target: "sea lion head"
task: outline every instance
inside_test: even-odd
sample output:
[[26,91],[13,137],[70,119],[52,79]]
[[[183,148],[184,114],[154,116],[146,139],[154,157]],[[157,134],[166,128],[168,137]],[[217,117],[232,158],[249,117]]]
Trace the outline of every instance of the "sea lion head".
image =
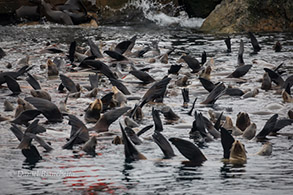
[[239,129],[243,131],[249,126],[251,122],[250,121],[249,115],[247,113],[243,112],[239,112],[237,115],[236,125]]
[[284,90],[283,89],[282,94],[283,102],[288,103],[293,102],[293,98]]
[[235,140],[234,143],[233,143],[231,148],[229,162],[233,164],[245,164],[247,159],[246,155],[246,151],[244,146],[239,140]]

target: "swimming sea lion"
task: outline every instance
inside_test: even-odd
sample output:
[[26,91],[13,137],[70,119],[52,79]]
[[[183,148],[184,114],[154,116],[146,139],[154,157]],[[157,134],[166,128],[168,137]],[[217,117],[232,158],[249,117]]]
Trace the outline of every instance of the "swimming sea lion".
[[40,90],[34,90],[34,89],[30,91],[31,95],[34,97],[42,98],[47,100],[51,101],[51,97],[49,93],[47,91],[39,89]]
[[275,51],[276,52],[281,52],[282,46],[280,42],[278,40],[273,47],[273,48]]
[[199,76],[200,78],[204,78],[205,79],[210,80],[211,74],[212,69],[211,66],[207,66],[204,70],[202,70],[201,74]]
[[17,102],[18,104],[17,108],[16,108],[14,117],[16,118],[19,114],[25,110],[31,110],[35,109],[33,105],[21,98],[18,98]]
[[234,164],[245,164],[247,160],[245,147],[244,146],[239,140],[236,140],[232,145],[230,153],[229,162],[229,163]]
[[47,60],[47,65],[48,73],[47,71],[48,76],[57,76],[59,73],[59,71],[56,64],[50,59]]
[[186,75],[182,77],[175,81],[175,84],[180,87],[187,87],[185,86],[189,85],[188,79],[188,75],[187,77]]
[[251,123],[250,120],[248,113],[243,112],[239,112],[237,115],[236,123],[236,127],[237,127],[242,131],[244,131],[250,124]]
[[236,125],[236,128],[233,124],[232,119],[228,116],[226,116],[226,119],[223,125],[223,129],[224,127],[227,131],[228,130],[232,131],[232,135],[237,136],[239,136],[243,134],[243,133]]
[[242,95],[242,98],[246,98],[255,97],[259,92],[260,91],[256,88],[251,91],[249,91]]
[[267,91],[271,89],[271,79],[267,72],[265,72],[263,76],[261,88],[262,89]]
[[91,103],[86,110],[84,117],[84,120],[88,123],[95,123],[100,119],[100,115],[103,109],[103,104],[101,100],[99,99],[95,99],[94,102]]
[[13,105],[7,100],[5,100],[4,103],[4,111],[13,111],[14,109]]
[[117,104],[118,107],[125,106],[127,103],[127,99],[123,93],[118,89],[116,88],[118,87],[114,86],[112,88],[113,94],[114,92],[113,99]]

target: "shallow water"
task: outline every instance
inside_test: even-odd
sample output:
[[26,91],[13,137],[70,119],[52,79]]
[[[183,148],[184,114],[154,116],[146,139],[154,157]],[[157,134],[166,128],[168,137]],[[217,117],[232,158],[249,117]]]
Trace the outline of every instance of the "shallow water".
[[[46,124],[45,119],[41,117],[41,123],[48,131],[41,135],[46,141],[50,141],[54,150],[49,153],[44,153],[42,148],[38,147],[43,159],[34,165],[26,164],[20,150],[16,148],[19,142],[11,132],[9,122],[0,122],[0,167],[1,172],[0,177],[1,194],[62,194],[67,193],[78,194],[82,193],[145,194],[250,194],[292,194],[293,186],[292,146],[293,141],[284,135],[268,136],[273,144],[273,152],[271,156],[266,157],[255,155],[263,145],[253,140],[249,141],[238,138],[245,144],[248,158],[247,164],[239,167],[223,164],[221,160],[223,153],[220,140],[216,140],[207,144],[202,150],[208,159],[201,167],[188,167],[181,163],[186,160],[174,147],[177,156],[169,160],[163,159],[163,154],[157,145],[149,138],[152,134],[153,129],[143,135],[143,144],[136,148],[149,159],[128,163],[124,161],[124,145],[112,145],[110,140],[99,140],[96,151],[99,155],[94,158],[82,154],[77,146],[74,151],[61,149],[69,135],[71,127],[67,124],[68,120],[64,119],[62,123],[54,124]],[[102,40],[104,50],[121,41],[138,34],[138,38],[134,50],[148,44],[153,40],[158,40],[162,54],[173,46],[176,50],[169,58],[169,64],[163,64],[158,61],[152,64],[148,63],[148,58],[138,59],[129,58],[137,67],[152,67],[150,73],[156,80],[160,80],[166,74],[170,64],[175,64],[182,54],[186,53],[199,59],[202,52],[207,51],[208,59],[213,58],[215,62],[212,73],[212,82],[223,81],[226,86],[230,84],[243,90],[258,88],[262,85],[258,80],[262,78],[264,68],[278,65],[283,62],[286,72],[282,78],[286,78],[293,73],[293,33],[271,33],[256,35],[262,49],[257,55],[249,55],[252,51],[247,34],[240,34],[230,35],[232,43],[232,53],[228,54],[223,40],[227,35],[217,35],[201,34],[189,29],[183,29],[176,27],[140,26],[125,27],[102,26],[97,29],[90,28],[68,27],[56,25],[46,25],[44,26],[22,27],[7,26],[0,28],[0,46],[8,55],[0,60],[1,70],[8,70],[4,67],[8,62],[12,64],[13,69],[17,68],[16,61],[26,55],[30,55],[30,65],[37,65],[29,73],[39,75],[42,88],[47,89],[52,96],[53,102],[58,104],[60,100],[65,98],[66,94],[59,94],[57,90],[59,78],[47,80],[46,70],[40,69],[40,65],[45,64],[47,59],[57,56],[66,58],[65,54],[51,54],[39,52],[45,48],[47,41],[68,52],[69,42],[76,40],[78,45],[87,47],[86,40],[91,37],[97,44]],[[167,138],[176,137],[187,139],[194,118],[185,114],[189,110],[194,97],[199,98],[194,108],[208,117],[208,110],[224,111],[225,115],[231,116],[234,123],[238,112],[247,112],[252,122],[256,123],[258,133],[272,113],[278,113],[280,117],[286,117],[288,110],[293,108],[292,104],[282,102],[281,95],[272,90],[266,92],[262,90],[255,98],[242,99],[238,97],[222,96],[213,108],[198,104],[205,99],[207,93],[201,86],[197,75],[192,75],[188,86],[191,100],[187,109],[182,107],[182,98],[180,88],[174,85],[174,81],[190,71],[185,64],[178,77],[173,75],[164,104],[169,105],[180,116],[180,120],[174,124],[167,124],[161,115],[164,125],[163,133]],[[224,78],[234,70],[237,64],[237,56],[240,39],[244,39],[245,47],[244,60],[246,64],[253,64],[252,68],[243,78],[249,82],[239,83]],[[71,113],[83,120],[84,110],[93,99],[84,98],[84,93],[81,98],[68,100],[68,107]],[[131,83],[135,78],[129,75],[124,80],[125,84],[135,97],[141,97],[151,85],[141,86]],[[13,117],[14,112],[3,112],[3,103],[6,98],[16,106],[16,97],[6,96],[10,93],[7,88],[1,87],[0,104],[1,115]],[[139,128],[152,124],[151,106],[160,107],[160,105],[146,105],[143,110],[145,117]],[[82,86],[89,85],[87,74],[68,74],[75,82],[79,82]],[[24,77],[20,77],[19,83],[22,87],[21,97],[27,97],[31,88],[27,84]],[[271,48],[278,39],[284,45],[281,53],[275,53]],[[107,81],[101,85],[98,97],[101,97],[111,89]],[[110,128],[111,132],[121,134],[117,120]],[[281,130],[282,133],[292,133],[292,125]],[[127,101],[131,107],[139,100]],[[109,64],[113,63],[108,57],[102,60]],[[125,66],[123,73],[127,73],[129,66]],[[264,115],[257,114],[259,111],[268,112]]]

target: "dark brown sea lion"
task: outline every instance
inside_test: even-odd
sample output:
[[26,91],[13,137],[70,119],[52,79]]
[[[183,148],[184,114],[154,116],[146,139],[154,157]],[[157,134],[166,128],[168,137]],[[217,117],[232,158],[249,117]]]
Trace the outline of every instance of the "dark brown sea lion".
[[243,112],[239,112],[237,115],[236,123],[236,127],[237,127],[242,131],[244,131],[250,124],[251,123],[250,120],[248,113]]
[[182,56],[182,58],[187,64],[190,69],[192,69],[192,73],[196,73],[200,71],[201,69],[202,71],[202,66],[201,68],[199,61],[196,59],[192,57],[188,56]]

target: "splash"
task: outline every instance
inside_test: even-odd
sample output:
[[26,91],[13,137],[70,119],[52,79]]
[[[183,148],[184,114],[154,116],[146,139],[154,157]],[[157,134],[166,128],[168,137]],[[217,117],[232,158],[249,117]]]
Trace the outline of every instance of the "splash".
[[184,11],[178,11],[182,8],[181,7],[177,7],[173,4],[172,3],[164,4],[159,3],[156,1],[142,0],[130,0],[128,4],[128,6],[132,6],[136,8],[137,9],[141,10],[145,18],[155,23],[160,26],[164,26],[177,25],[182,27],[193,28],[199,28],[202,24],[204,20],[203,18],[189,18],[186,12]]
[[186,12],[179,6],[174,5],[172,2],[164,4],[157,2],[159,1],[139,0],[129,0],[129,2],[123,7],[117,11],[111,9],[107,7],[108,10],[115,12],[115,16],[119,16],[120,21],[130,24],[136,23],[137,21],[144,22],[149,22],[154,23],[159,26],[178,26],[188,28],[199,28],[202,24],[204,20],[203,18],[189,18]]

